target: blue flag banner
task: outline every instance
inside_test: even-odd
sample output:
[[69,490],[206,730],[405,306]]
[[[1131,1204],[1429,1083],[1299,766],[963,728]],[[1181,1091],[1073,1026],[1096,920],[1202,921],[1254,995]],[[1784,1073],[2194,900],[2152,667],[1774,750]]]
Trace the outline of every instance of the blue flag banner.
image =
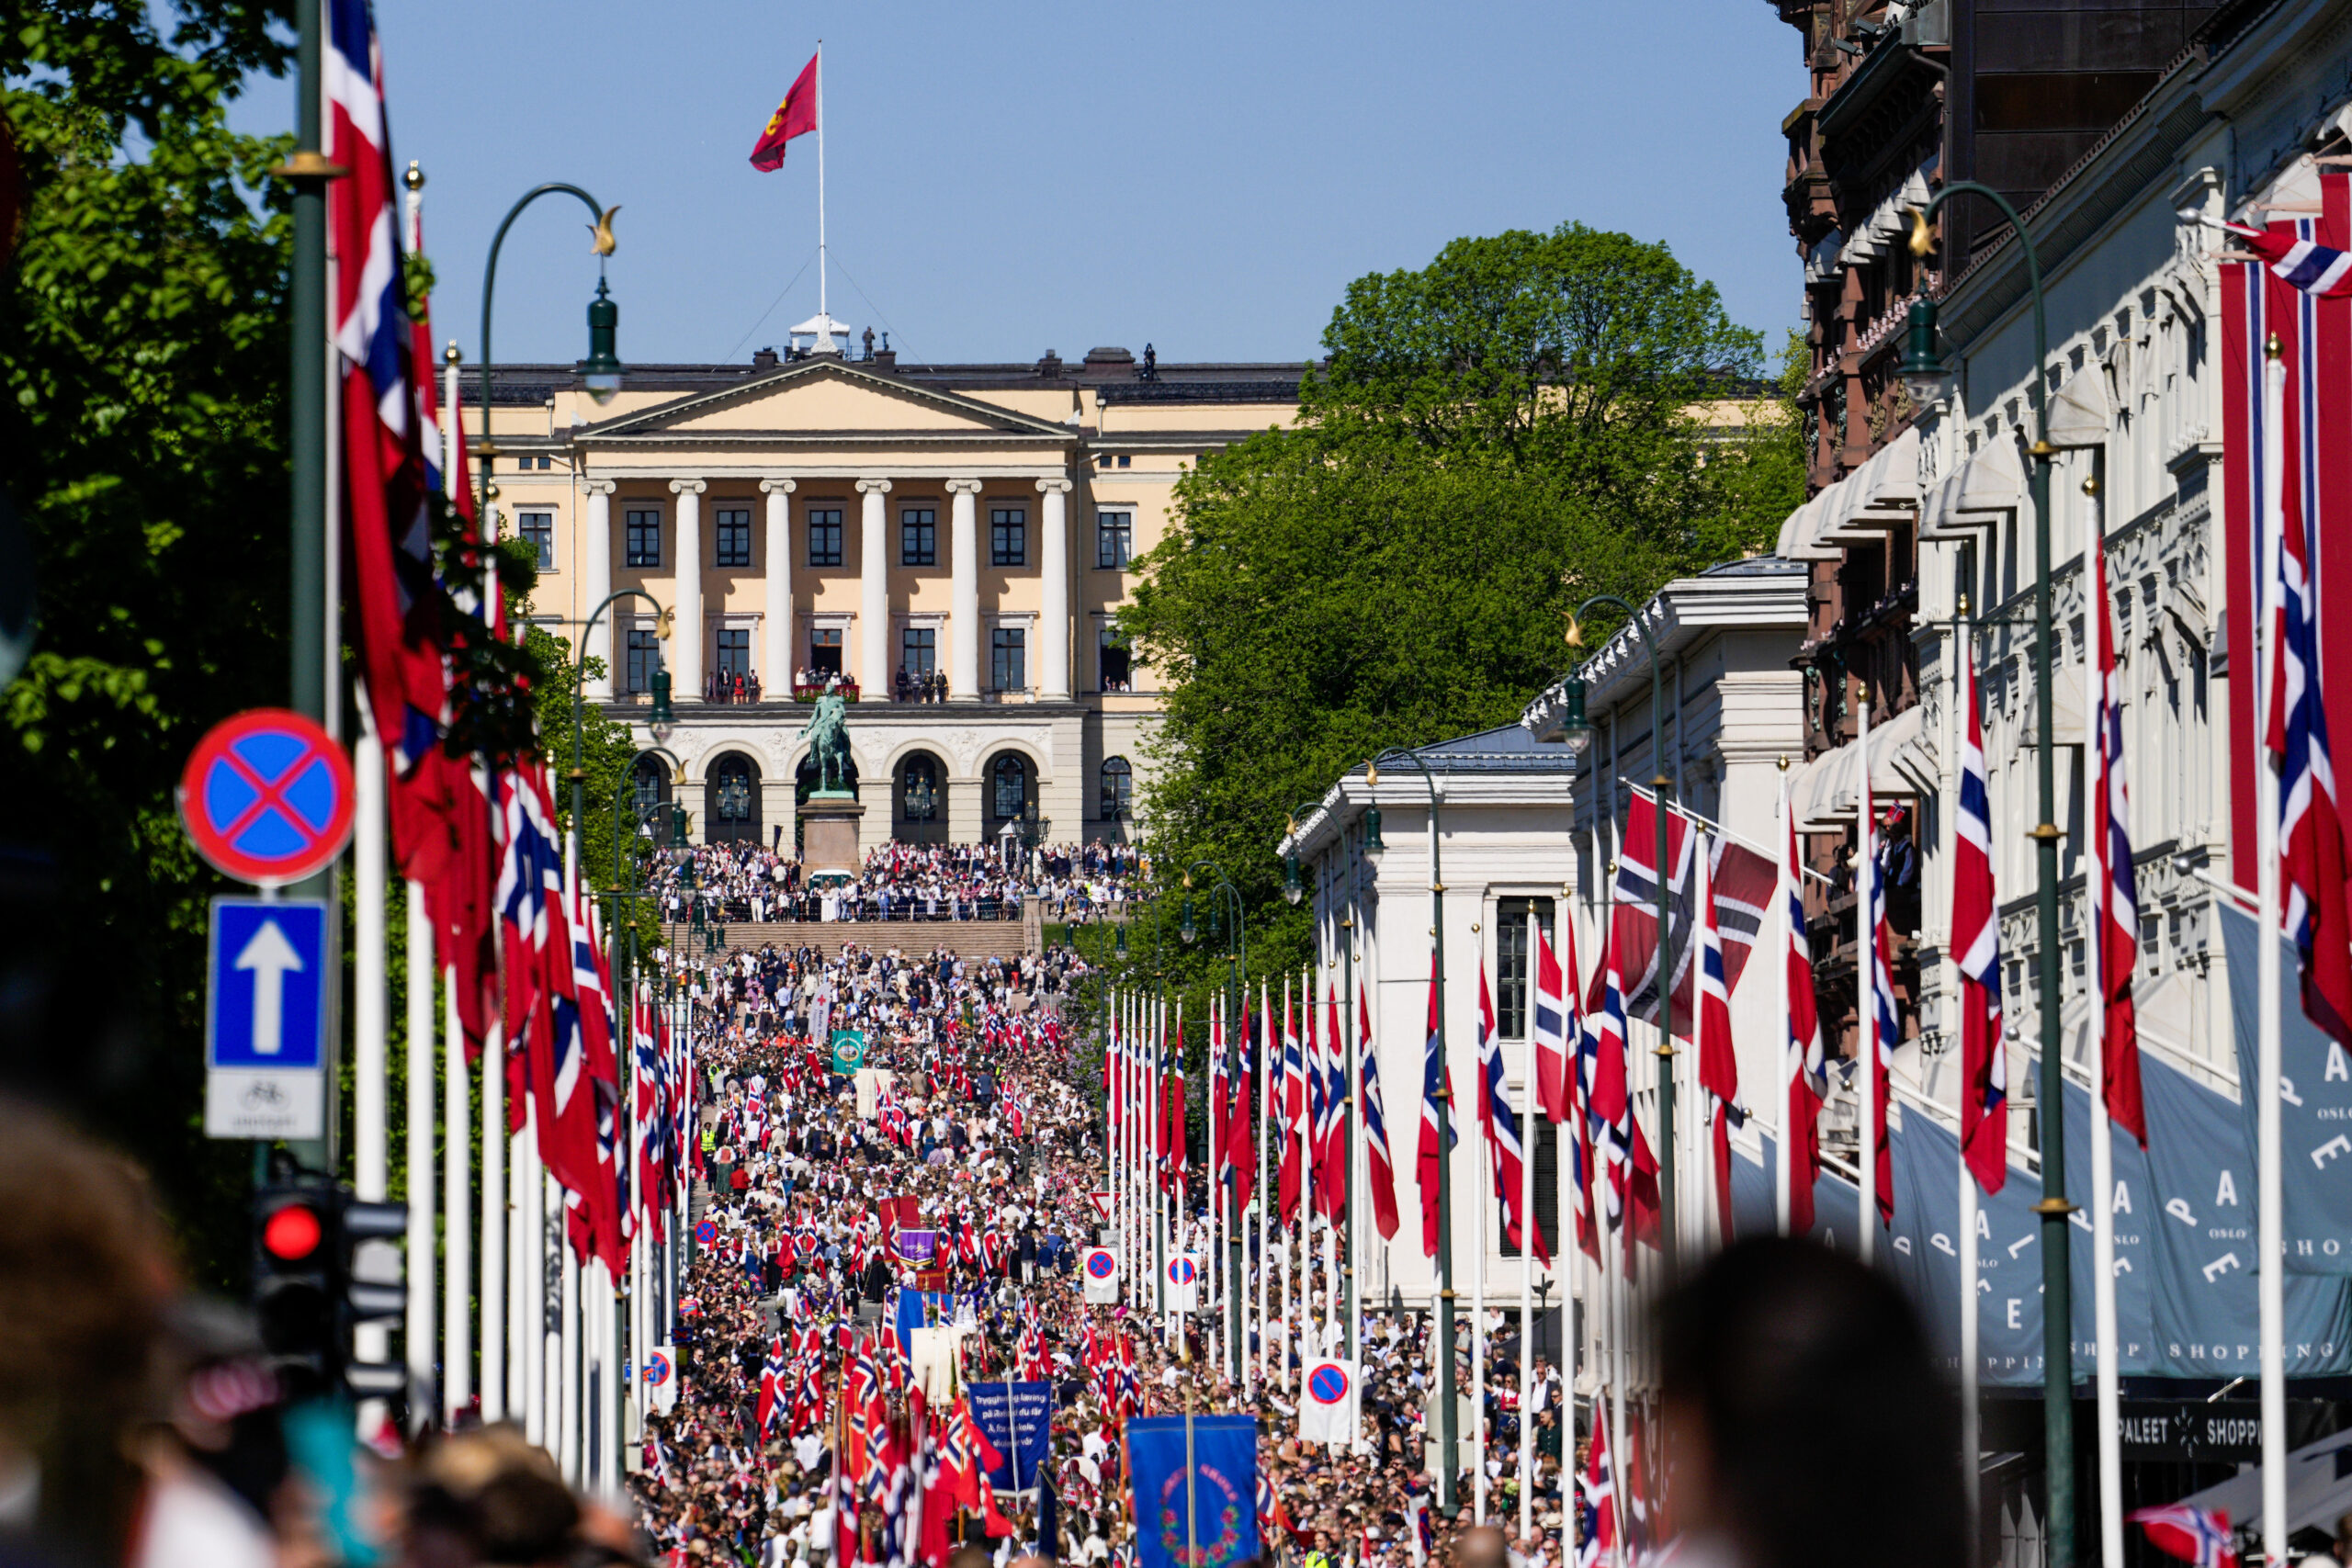
[[[2149,1158],[2128,1131],[2112,1129],[2112,1190],[2105,1198],[2112,1211],[2119,1373],[2126,1377],[2173,1371],[2161,1363],[2154,1331],[2152,1295],[2155,1268],[2151,1195],[2155,1190]],[[2066,1148],[2066,1196],[2075,1203],[2068,1258],[2074,1324],[2073,1371],[2077,1380],[2091,1380],[2098,1371],[2093,1292],[2096,1271],[2093,1205],[2101,1201],[2091,1181],[2091,1104],[2088,1088],[2069,1079],[2064,1085],[2064,1134]],[[2156,1093],[2147,1086],[2157,1072],[2177,1080],[2145,1051],[2142,1053],[2143,1096]]]
[[1001,1491],[1025,1490],[1036,1485],[1040,1470],[1049,1470],[1050,1421],[1053,1404],[1052,1384],[1043,1381],[992,1382],[965,1383],[974,1417],[981,1432],[1006,1461],[987,1473],[991,1485]]
[[[2301,1009],[2297,956],[2292,943],[2281,936],[2280,1039],[2283,1216],[2288,1273],[2352,1274],[2352,1056],[2312,1024]],[[2242,1086],[2257,1083],[2258,938],[2255,920],[2218,898],[2211,904],[2220,920],[2227,964],[2238,1075]],[[2243,1094],[2238,1109],[2245,1147],[2255,1147],[2256,1110],[2252,1094]],[[2254,1224],[2248,1206],[2245,1224],[2250,1235]]]
[[[1134,1510],[1138,1568],[1227,1568],[1260,1557],[1256,1508],[1257,1440],[1254,1418],[1244,1416],[1170,1416],[1131,1419],[1125,1428],[1135,1486]],[[1189,1539],[1185,1522],[1187,1424],[1191,1428],[1192,1525]]]
[[912,1356],[912,1331],[918,1328],[953,1325],[956,1314],[956,1299],[951,1292],[922,1292],[902,1288],[898,1292],[893,1325],[902,1351]]
[[[1939,1364],[1958,1371],[1961,1337],[1960,1149],[1957,1133],[1916,1109],[1905,1105],[1891,1147],[1896,1206],[1892,1244],[1883,1257],[1920,1312]],[[2012,1168],[2001,1193],[1978,1196],[1978,1377],[1984,1387],[2039,1387],[2042,1370],[2040,1221],[2030,1209],[2041,1194],[2032,1178]]]
[[[1733,1166],[1733,1202],[1736,1236],[1769,1235],[1777,1231],[1778,1153],[1773,1136],[1760,1134],[1761,1164],[1748,1162],[1735,1145]],[[1815,1180],[1815,1223],[1809,1235],[1833,1248],[1851,1254],[1858,1247],[1860,1194],[1857,1185],[1826,1168]]]

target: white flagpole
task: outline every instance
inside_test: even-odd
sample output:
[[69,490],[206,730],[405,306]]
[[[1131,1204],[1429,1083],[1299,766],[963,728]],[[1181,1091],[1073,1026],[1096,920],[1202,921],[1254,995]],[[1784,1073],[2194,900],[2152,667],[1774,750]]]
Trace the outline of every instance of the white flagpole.
[[[361,730],[353,746],[356,809],[354,839],[354,1196],[364,1201],[382,1201],[389,1196],[389,993],[386,906],[389,891],[385,755],[364,703]],[[367,1322],[355,1327],[353,1344],[357,1360],[380,1363],[389,1357],[389,1325]],[[380,1426],[384,1407],[381,1400],[362,1401],[357,1417],[364,1436]]]
[[[2283,1258],[2281,1145],[2280,880],[2278,829],[2278,780],[2259,735],[2274,680],[2278,556],[2283,541],[2284,371],[2275,337],[2268,344],[2264,382],[2264,513],[2256,579],[2260,609],[2256,623],[2256,735],[2248,739],[2256,749],[2257,975],[2257,1253],[2267,1266]],[[2279,1267],[2257,1269],[2265,1554],[2281,1568],[2290,1561],[2283,1338],[2283,1280]]]
[[1870,696],[1865,690],[1855,698],[1857,764],[1860,773],[1858,792],[1857,949],[1861,1100],[1859,1110],[1860,1196],[1857,1231],[1860,1260],[1866,1266],[1872,1262],[1876,1235],[1878,1128],[1874,1112],[1880,1092],[1876,1008],[1876,904],[1875,828],[1868,752]]
[[406,1119],[405,1168],[408,1221],[405,1266],[409,1306],[404,1325],[405,1357],[411,1387],[412,1427],[422,1429],[435,1408],[435,943],[423,884],[407,882],[405,1000],[407,1030],[404,1078]]
[[830,319],[827,296],[829,257],[827,249],[825,213],[825,95],[822,85],[822,41],[820,38],[816,49],[817,125],[819,174],[820,286],[820,320],[825,323],[826,341],[820,345],[820,351],[830,351],[834,347],[830,333]]
[[[1297,1216],[1286,1244],[1286,1266],[1295,1251],[1295,1274],[1286,1269],[1284,1311],[1286,1388],[1296,1388],[1287,1368],[1292,1356],[1298,1358],[1297,1379],[1303,1379],[1307,1354],[1305,1323],[1309,1290],[1310,1258],[1307,1242],[1308,1204],[1306,1187],[1307,1149],[1303,1115],[1295,1117],[1285,1100],[1285,1150],[1300,1160],[1301,1190]],[[1292,1009],[1291,978],[1285,976],[1285,1086],[1287,1090],[1288,1044],[1295,1039],[1299,1045],[1303,1070],[1305,1043]]]
[[[2108,874],[2107,784],[2100,724],[2105,699],[2095,651],[2099,640],[2096,631],[2085,639],[2086,732],[2084,760],[2093,781],[2089,808],[2084,815],[2087,848],[2086,887],[2093,894],[2086,908],[2101,909],[2101,917],[2089,921],[2087,1025],[2091,1038],[2086,1054],[2090,1080],[2088,1115],[2090,1130],[2096,1399],[2101,1562],[2117,1564],[2123,1561],[2123,1513],[2120,1435],[2120,1394],[2115,1286],[2112,1128],[2104,1100],[2105,998],[2105,879]],[[2103,585],[2103,518],[2097,487],[2086,483],[2081,583]],[[2103,595],[2095,595],[2086,607],[2089,615],[2105,617],[2110,612]]]
[[570,1244],[560,1199],[551,1195],[550,1210],[560,1259],[558,1343],[560,1347],[559,1416],[555,1447],[561,1472],[568,1483],[576,1487],[582,1483],[581,1358],[580,1314],[582,1301],[581,1269]]
[[1775,1179],[1777,1233],[1785,1237],[1790,1232],[1793,1153],[1795,1089],[1804,1066],[1792,1049],[1792,1033],[1789,1021],[1789,967],[1797,935],[1792,907],[1793,890],[1788,862],[1792,807],[1788,790],[1788,758],[1784,755],[1779,759],[1779,817],[1781,841],[1776,850],[1775,913],[1766,929],[1780,932],[1780,951],[1772,965],[1781,1036],[1781,1064],[1775,1074],[1780,1086],[1780,1101],[1774,1119],[1780,1134],[1776,1142]]
[[[1979,1517],[1981,1485],[1980,1324],[1979,1192],[1962,1145],[1958,1152],[1961,1265],[1960,1343],[1962,1460],[1966,1512],[1964,1539],[1973,1562],[1981,1535]],[[1959,756],[1959,729],[1967,712],[1968,692],[1960,690],[1948,706],[1949,729],[1947,755]],[[1941,961],[1946,987],[1967,1006],[1957,957],[1948,942]],[[1960,640],[1973,637],[1973,624],[1966,622],[1963,600],[1963,623],[1957,631]],[[1957,840],[1956,826],[1945,834],[1946,853]],[[2006,1042],[1996,1037],[1989,1046],[1995,1052],[2006,1051]],[[1964,1097],[1973,1091],[1963,1072],[1960,1093]],[[1973,674],[1973,658],[1969,657],[1961,667]]]
[[505,1078],[502,1026],[492,1023],[483,1056],[481,1140],[482,1151],[481,1194],[481,1273],[480,1282],[481,1316],[480,1401],[484,1422],[503,1420],[507,1416],[504,1338],[499,1327],[508,1309],[508,1283],[503,1263],[508,1250]]
[[1625,1446],[1625,1386],[1627,1372],[1625,1339],[1627,1307],[1625,1297],[1627,1255],[1618,1233],[1632,1223],[1629,1204],[1620,1214],[1618,1226],[1600,1225],[1611,1360],[1608,1414],[1616,1526],[1611,1551],[1612,1568],[1627,1568],[1627,1534],[1630,1518],[1629,1466]]
[[526,1125],[514,1145],[520,1193],[514,1246],[517,1273],[517,1353],[521,1356],[527,1399],[525,1408],[526,1437],[543,1449],[551,1447],[560,1423],[556,1399],[560,1381],[549,1381],[549,1336],[547,1329],[546,1223],[548,1183],[537,1146],[537,1105],[526,1100]]
[[[1471,1372],[1468,1390],[1473,1404],[1472,1419],[1474,1470],[1474,1522],[1482,1525],[1487,1522],[1488,1494],[1485,1385],[1487,1372],[1486,1267],[1489,1212],[1493,1204],[1495,1152],[1492,1132],[1484,1140],[1485,1179],[1474,1184],[1476,1196],[1472,1274],[1472,1315]],[[1483,1059],[1475,1074],[1481,1110],[1488,1108]]]
[[[1521,1103],[1521,1138],[1520,1364],[1520,1435],[1518,1443],[1519,1535],[1523,1540],[1531,1535],[1534,1467],[1532,1459],[1535,1413],[1532,1406],[1535,1319],[1533,1311],[1534,1247],[1540,1234],[1534,1207],[1535,1117],[1539,1060],[1533,1033],[1534,995],[1540,981],[1537,959],[1541,931],[1531,906],[1523,951],[1521,1011],[1525,1056]],[[1563,1461],[1570,1457],[1573,1445],[1563,1441]]]
[[[1301,1177],[1301,1195],[1298,1227],[1300,1285],[1295,1335],[1303,1378],[1305,1366],[1317,1353],[1311,1324],[1315,1303],[1314,1201],[1314,1093],[1307,1096],[1297,1140]],[[1299,979],[1300,1026],[1298,1030],[1304,1085],[1313,1085],[1316,1066],[1310,1045],[1315,1037],[1313,970],[1303,967]]]
[[[472,1292],[470,1223],[473,1199],[468,1146],[473,1117],[453,970],[449,971],[444,1046],[445,1212],[442,1407],[445,1427],[453,1426],[470,1402],[471,1348],[469,1331]],[[487,1078],[495,1055],[485,1051],[482,1069]]]
[[[1370,1182],[1363,1126],[1362,1055],[1368,1046],[1362,1033],[1358,997],[1351,995],[1342,1001],[1341,1038],[1348,1043],[1347,1078],[1350,1100],[1348,1162],[1350,1189],[1346,1245],[1351,1287],[1348,1294],[1348,1346],[1358,1363],[1358,1377],[1369,1359],[1363,1338],[1363,1301],[1370,1283],[1363,1237],[1370,1208]],[[1364,984],[1368,976],[1355,977],[1355,939],[1361,924],[1351,909],[1339,930],[1339,938],[1348,950],[1351,988]],[[1360,1420],[1351,1447],[1361,1450],[1364,1445]]]
[[1256,1314],[1258,1328],[1258,1350],[1251,1382],[1253,1392],[1269,1379],[1262,1360],[1272,1349],[1270,1332],[1268,1288],[1273,1256],[1272,1219],[1272,1195],[1269,1188],[1270,1100],[1275,1042],[1269,982],[1262,977],[1259,1027],[1264,1046],[1257,1052],[1259,1075],[1256,1206],[1257,1271]]

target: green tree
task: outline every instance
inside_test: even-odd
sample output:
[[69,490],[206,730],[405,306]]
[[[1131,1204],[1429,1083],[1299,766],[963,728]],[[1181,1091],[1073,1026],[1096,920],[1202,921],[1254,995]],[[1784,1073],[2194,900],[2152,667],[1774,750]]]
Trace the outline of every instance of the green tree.
[[[1795,422],[1781,403],[1759,396],[1760,338],[1727,321],[1715,292],[1658,246],[1568,223],[1555,231],[1455,241],[1425,270],[1373,276],[1352,284],[1325,335],[1328,363],[1306,376],[1298,422],[1209,456],[1180,482],[1170,534],[1138,564],[1143,580],[1119,623],[1169,693],[1147,809],[1162,886],[1201,856],[1220,863],[1250,903],[1252,971],[1294,966],[1306,958],[1307,915],[1277,900],[1280,869],[1272,853],[1288,811],[1380,750],[1514,722],[1528,699],[1566,664],[1563,617],[1588,594],[1607,591],[1638,603],[1669,578],[1764,547],[1804,483]],[[1188,987],[1222,964],[1203,957],[1184,964]]]
[[190,745],[216,719],[286,695],[286,293],[291,225],[267,171],[291,141],[232,133],[225,108],[252,74],[283,70],[290,39],[274,5],[187,0],[164,9],[129,0],[29,0],[0,32],[0,106],[21,147],[30,201],[20,250],[0,296],[0,478],[31,536],[41,625],[32,660],[0,699],[0,795],[6,856],[5,1027],[14,1079],[65,1100],[86,1123],[169,1177],[157,1189],[199,1278],[223,1285],[241,1269],[243,1145],[209,1145],[199,1134],[206,899],[229,889],[190,853],[177,823],[172,789]]

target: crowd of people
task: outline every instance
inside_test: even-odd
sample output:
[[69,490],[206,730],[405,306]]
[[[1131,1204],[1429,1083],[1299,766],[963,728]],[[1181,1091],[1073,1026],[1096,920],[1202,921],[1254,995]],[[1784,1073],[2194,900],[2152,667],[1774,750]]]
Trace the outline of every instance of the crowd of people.
[[945,845],[888,842],[869,852],[854,881],[810,878],[797,854],[785,852],[779,833],[773,848],[749,840],[697,845],[684,863],[658,863],[651,893],[668,922],[686,921],[698,913],[708,922],[1018,920],[1033,904],[1044,919],[1075,923],[1115,917],[1134,895],[1148,867],[1135,846],[1097,841],[1008,852],[997,843]]

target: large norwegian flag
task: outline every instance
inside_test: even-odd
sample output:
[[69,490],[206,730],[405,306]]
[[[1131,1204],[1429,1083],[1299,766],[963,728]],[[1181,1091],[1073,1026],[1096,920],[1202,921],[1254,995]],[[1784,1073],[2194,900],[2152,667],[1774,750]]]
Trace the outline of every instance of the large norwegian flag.
[[389,817],[395,857],[403,875],[429,884],[439,877],[454,852],[450,771],[437,759],[449,698],[431,539],[430,484],[416,378],[378,40],[368,0],[330,0],[327,46],[322,60],[331,157],[348,173],[328,186],[328,219],[336,260],[330,326],[340,368],[341,514],[349,553],[349,610],[366,696],[387,761]]
[[2141,1524],[2151,1544],[2173,1558],[2193,1564],[2195,1568],[2236,1568],[2239,1562],[2227,1512],[2202,1510],[2184,1503],[2136,1510],[2126,1516],[2127,1522]]
[[1253,1026],[1256,1021],[1245,1004],[1238,1038],[1234,1087],[1223,1135],[1223,1151],[1230,1175],[1236,1213],[1247,1209],[1254,1195],[1257,1167],[1257,1134],[1254,1105],[1260,1046]]
[[1575,1099],[1569,1060],[1570,1042],[1581,1029],[1575,1010],[1575,953],[1573,922],[1564,920],[1563,940],[1566,965],[1555,955],[1540,923],[1533,926],[1532,944],[1536,962],[1531,1023],[1539,1107],[1548,1121],[1556,1125],[1569,1121]]
[[1452,1100],[1450,1066],[1445,1062],[1441,1031],[1442,1007],[1435,956],[1433,953],[1423,1058],[1420,1126],[1417,1152],[1417,1178],[1420,1199],[1424,1256],[1434,1258],[1438,1251],[1442,1157],[1441,1136],[1447,1149],[1458,1139],[1449,1115]]
[[1818,1117],[1828,1093],[1826,1052],[1819,1024],[1803,897],[1804,864],[1784,785],[1781,807],[1785,841],[1785,856],[1781,892],[1786,914],[1790,947],[1785,956],[1787,1000],[1786,1124],[1782,1130],[1788,1145],[1790,1234],[1805,1235],[1815,1225],[1815,1190],[1821,1166]]
[[[1687,1038],[1692,1030],[1692,857],[1703,849],[1710,856],[1710,892],[1724,953],[1725,993],[1736,992],[1770,908],[1776,871],[1770,857],[1716,833],[1710,843],[1682,811],[1668,808],[1668,918],[1677,939],[1672,998],[1677,1033]],[[1655,1023],[1657,1014],[1657,806],[1651,795],[1637,789],[1632,795],[1620,843],[1610,940],[1625,983],[1624,1004],[1627,1016]]]
[[1374,1047],[1368,1008],[1368,991],[1358,991],[1359,1066],[1362,1110],[1367,1162],[1367,1174],[1376,1227],[1384,1239],[1393,1239],[1399,1226],[1393,1166],[1385,1126],[1385,1105],[1380,1087],[1377,1053]]
[[2003,1040],[2003,1002],[1996,897],[1991,854],[1988,777],[1983,752],[1981,706],[1972,637],[1961,636],[1959,681],[1966,697],[1959,745],[1951,947],[1962,978],[1962,1081],[1961,1090],[1961,1138],[1964,1161],[1987,1194],[2001,1191],[2007,1174],[2007,1055]]
[[[1525,1222],[1521,1201],[1524,1178],[1524,1154],[1520,1120],[1510,1096],[1484,961],[1479,967],[1479,1043],[1482,1086],[1478,1112],[1487,1148],[1490,1183],[1502,1209],[1504,1239],[1512,1249],[1524,1247]],[[1532,1242],[1537,1261],[1549,1265],[1550,1253],[1539,1228]]]
[[1321,1143],[1322,1154],[1316,1171],[1317,1207],[1335,1226],[1345,1219],[1349,1191],[1348,1146],[1343,1122],[1348,1101],[1347,1053],[1338,997],[1329,996],[1326,1002],[1322,1056],[1324,1126]]
[[2098,872],[2089,879],[2090,921],[2098,935],[2098,987],[2104,1016],[2102,1037],[2103,1098],[2109,1118],[2146,1145],[2146,1119],[2142,1095],[2132,981],[2138,960],[2136,881],[2129,827],[2129,798],[2121,712],[2123,688],[2116,660],[2113,605],[2109,593],[2103,541],[2086,551],[2091,570],[2088,601],[2096,625],[2096,666],[2093,722],[2096,776],[2091,789]]
[[1861,929],[1867,932],[1868,1004],[1872,1009],[1874,1071],[1871,1105],[1868,1109],[1874,1133],[1875,1205],[1882,1221],[1892,1224],[1894,1203],[1889,1121],[1893,1095],[1894,1047],[1900,1028],[1893,987],[1890,931],[1887,924],[1884,870],[1880,859],[1879,824],[1871,787],[1866,742],[1859,747],[1860,849],[1867,875]]
[[1306,1074],[1289,988],[1286,981],[1282,1024],[1281,1095],[1277,1107],[1282,1142],[1281,1161],[1277,1175],[1277,1198],[1281,1224],[1287,1226],[1295,1221],[1301,1199],[1305,1154],[1301,1146],[1308,1127]]
[[1735,1125],[1745,1121],[1745,1110],[1740,1106],[1737,1065],[1724,976],[1722,941],[1706,886],[1707,860],[1702,854],[1698,869],[1701,884],[1697,978],[1699,997],[1696,1027],[1699,1085],[1711,1098],[1711,1143],[1716,1212],[1723,1241],[1732,1240],[1733,1219],[1730,1134]]
[[1592,1568],[1616,1551],[1616,1489],[1608,1444],[1608,1422],[1595,1415],[1586,1469],[1578,1486],[1578,1568]]
[[1627,1055],[1628,1042],[1621,971],[1615,958],[1614,928],[1598,967],[1585,1010],[1586,1029],[1580,1050],[1591,1054],[1586,1103],[1593,1143],[1600,1156],[1592,1172],[1597,1180],[1601,1165],[1607,1168],[1607,1216],[1612,1227],[1623,1223],[1628,1252],[1634,1239],[1657,1247],[1662,1239],[1658,1167],[1641,1124],[1633,1111]]

